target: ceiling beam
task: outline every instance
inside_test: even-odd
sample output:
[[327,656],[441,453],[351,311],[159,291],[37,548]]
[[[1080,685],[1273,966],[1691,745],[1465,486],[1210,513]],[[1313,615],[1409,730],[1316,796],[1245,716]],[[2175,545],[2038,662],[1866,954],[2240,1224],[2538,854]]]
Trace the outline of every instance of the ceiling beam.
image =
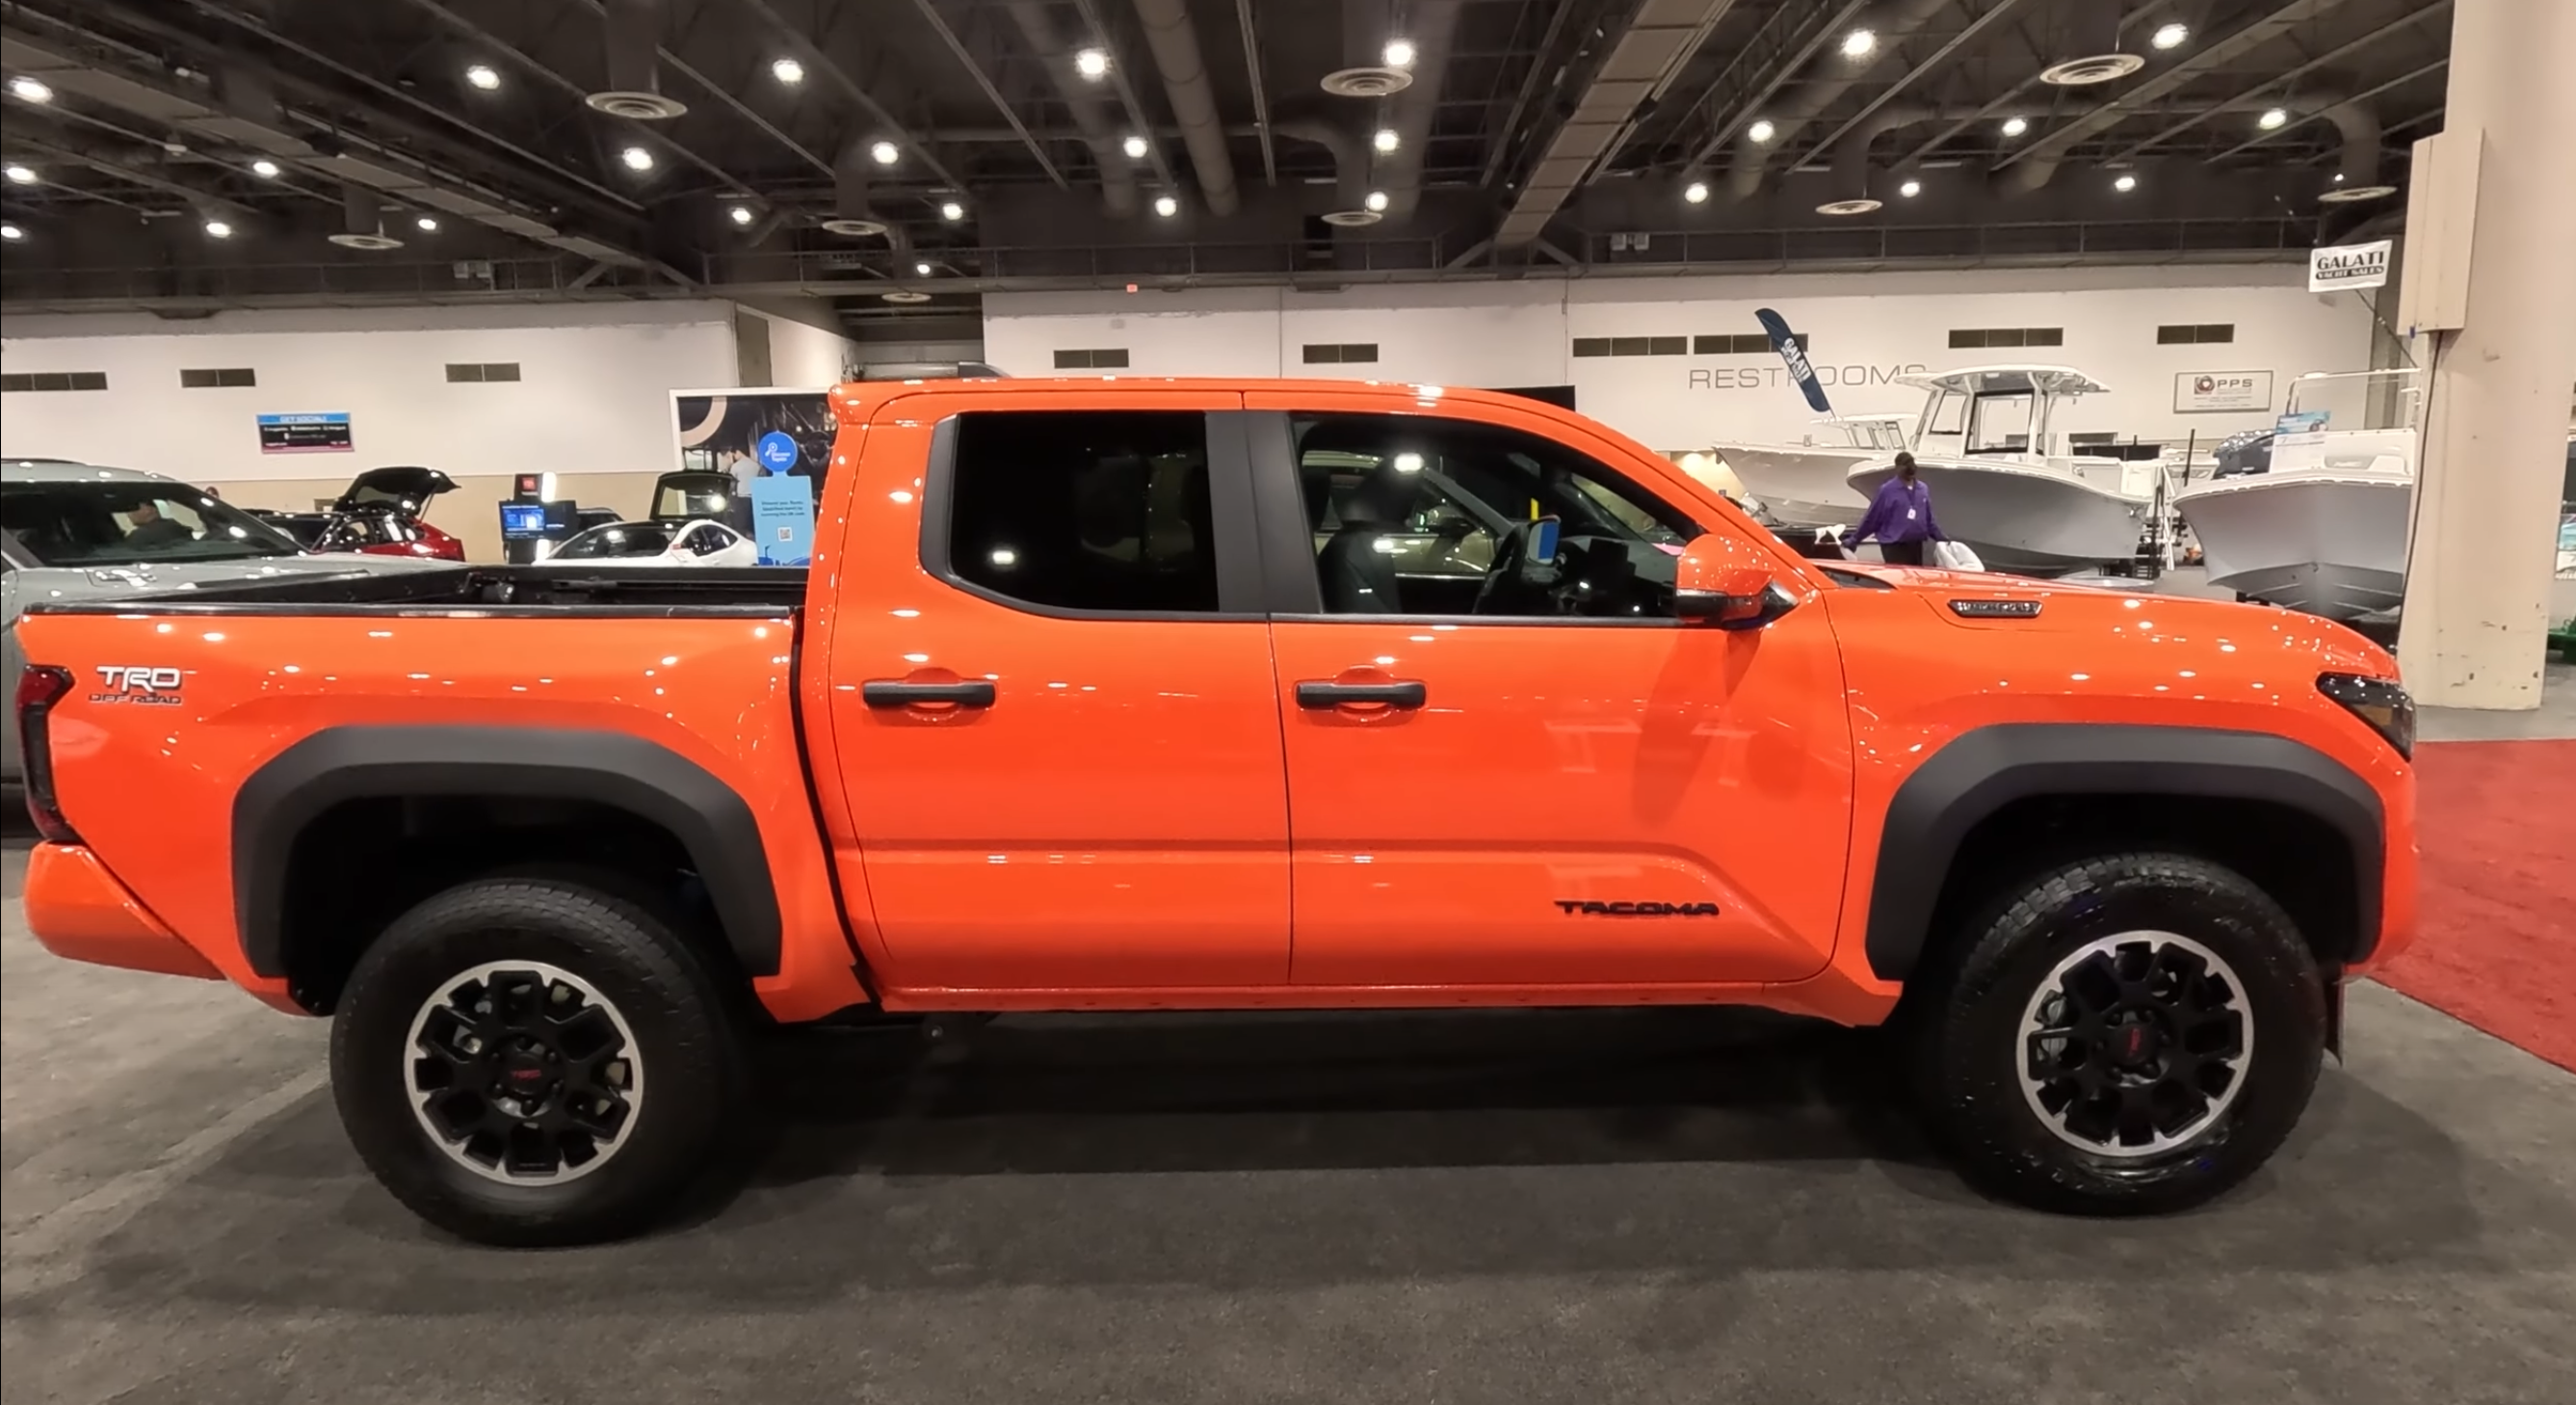
[[934,0],[914,0],[916,9],[942,40],[984,95],[1018,136],[1031,155],[1058,188],[1069,190],[1070,185],[954,30],[940,13]]
[[2433,0],[2425,7],[2371,31],[2206,108],[2143,139],[2113,156],[2111,160],[2127,160],[2224,112],[2237,109],[2271,91],[2295,84],[2299,79],[2360,52],[2392,34],[2449,10],[2453,0]]
[[1266,183],[1273,186],[1277,185],[1277,171],[1266,90],[1258,41],[1253,0],[1235,0],[1238,23],[1242,39],[1250,93],[1263,163]]
[[2384,92],[2446,69],[2450,60],[2446,56],[2355,94],[2350,97],[2295,117],[2280,128],[2259,132],[2254,136],[2207,158],[2203,163],[2213,165],[2250,148],[2270,141],[2309,121],[2324,116],[2336,108],[2368,100]]
[[1842,124],[1813,144],[1788,167],[1793,170],[1822,154],[1830,152],[1838,141],[1915,83],[1935,70],[1961,48],[1981,35],[1986,29],[2006,16],[2024,0],[1997,0],[1993,5],[1930,55],[1886,87]]
[[[749,106],[729,87],[710,78],[668,47],[657,45],[657,54],[663,63],[824,174],[831,174],[831,164]],[[607,13],[604,0],[578,0],[604,21]]]
[[811,71],[825,78],[878,127],[882,139],[893,141],[912,152],[923,165],[951,189],[965,191],[965,183],[942,163],[930,146],[859,85],[813,38],[788,22],[768,0],[730,0],[756,14],[794,49],[798,58]]
[[[1108,78],[1121,100],[1132,132],[1143,134],[1153,131],[1153,124],[1128,76],[1128,65],[1112,39],[1111,32],[1095,0],[1072,0],[1090,34],[1090,44],[1098,46],[1109,55]],[[1148,156],[1155,170],[1163,192],[1178,195],[1180,188],[1161,141],[1148,138]]]
[[1846,0],[1835,10],[1787,5],[1775,13],[1772,24],[1788,24],[1803,15],[1811,22],[1823,18],[1790,55],[1767,70],[1759,69],[1762,53],[1759,45],[1748,45],[1710,87],[1702,102],[1718,100],[1730,79],[1741,73],[1748,82],[1759,76],[1745,96],[1713,124],[1708,136],[1684,165],[1693,170],[1704,166],[1799,72],[1868,4],[1868,0]]
[[1518,128],[1523,114],[1548,70],[1547,61],[1569,16],[1577,7],[1569,0],[1557,0],[1549,5],[1550,19],[1537,48],[1530,56],[1530,64],[1502,126],[1492,134],[1479,185],[1484,189],[1492,186],[1509,154],[1511,139]]

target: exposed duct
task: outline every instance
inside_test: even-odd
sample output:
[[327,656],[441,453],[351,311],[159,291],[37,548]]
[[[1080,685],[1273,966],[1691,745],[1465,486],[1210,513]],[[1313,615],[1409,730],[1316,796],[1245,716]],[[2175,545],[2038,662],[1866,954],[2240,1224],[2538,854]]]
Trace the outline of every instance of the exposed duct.
[[[1892,61],[1901,43],[1954,7],[1954,0],[1902,0],[1876,26],[1879,42],[1874,58],[1856,64],[1830,52],[1814,61],[1835,75],[1797,84],[1785,100],[1760,115],[1772,122],[1775,132],[1771,144],[1756,143],[1739,135],[1728,170],[1727,187],[1731,199],[1746,200],[1760,189],[1772,148],[1793,149],[1802,129],[1827,111],[1881,65]],[[1846,143],[1866,129],[1866,124],[1842,138]]]
[[[1408,217],[1418,204],[1428,142],[1441,97],[1462,4],[1457,0],[1419,0],[1406,8],[1403,38],[1414,44],[1413,83],[1386,101],[1392,110],[1390,124],[1398,139],[1397,150],[1383,158],[1377,172],[1378,187],[1388,196],[1386,215],[1393,220]],[[1348,63],[1382,63],[1384,42],[1396,36],[1385,17],[1386,5],[1358,2],[1345,5],[1345,52],[1366,48],[1366,55],[1350,53]],[[1373,8],[1377,15],[1372,32],[1352,32],[1352,22]]]
[[343,188],[343,232],[328,236],[329,242],[342,247],[371,251],[384,251],[401,247],[402,240],[386,234],[383,225],[381,202],[375,192],[364,186],[352,184]]
[[2355,189],[2379,185],[2383,142],[2382,123],[2375,105],[2366,99],[2338,103],[2321,114],[2335,125],[2343,141],[2337,172],[2339,184]]
[[1335,168],[1336,210],[1353,211],[1362,210],[1369,187],[1370,149],[1365,135],[1349,126],[1319,115],[1283,112],[1272,124],[1273,131],[1280,136],[1321,146],[1331,155]]
[[1203,200],[1210,212],[1221,217],[1233,214],[1240,205],[1226,137],[1200,45],[1185,0],[1133,0],[1194,169]]
[[[1731,6],[1734,0],[1646,0],[1609,49],[1528,172],[1494,238],[1499,249],[1515,249],[1531,244],[1598,163],[1611,156],[1642,103],[1665,90]],[[1420,142],[1408,141],[1418,164]]]
[[862,130],[853,130],[840,146],[834,162],[834,199],[831,214],[821,222],[825,231],[850,237],[884,236],[891,250],[900,253],[909,248],[908,236],[900,224],[872,213],[869,198],[873,162],[871,137]]
[[1090,86],[1075,70],[1048,13],[1049,6],[1036,0],[1015,0],[1008,9],[1028,48],[1039,57],[1100,172],[1104,205],[1110,215],[1124,218],[1136,213],[1138,193],[1133,171],[1122,149],[1123,139],[1105,100],[1088,90]]
[[666,120],[686,113],[686,105],[660,94],[658,82],[658,54],[661,23],[660,0],[604,0],[607,88],[587,95],[586,103],[596,110],[639,121]]
[[1883,198],[1883,192],[1871,189],[1869,159],[1871,147],[1880,137],[1899,128],[1939,118],[1941,110],[1921,105],[1889,104],[1873,112],[1852,127],[1837,141],[1830,155],[1830,198],[1837,200]]

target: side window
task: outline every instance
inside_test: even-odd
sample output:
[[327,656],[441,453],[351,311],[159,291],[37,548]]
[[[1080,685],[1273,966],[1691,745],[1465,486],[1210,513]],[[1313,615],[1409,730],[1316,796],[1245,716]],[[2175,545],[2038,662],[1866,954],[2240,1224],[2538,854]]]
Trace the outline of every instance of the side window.
[[1002,596],[1043,606],[1092,611],[1172,613],[1216,612],[1219,605],[1206,418],[1197,411],[972,412],[960,416],[948,489],[948,566],[957,578]]
[[[1469,421],[1417,416],[1348,415],[1291,419],[1324,610],[1339,614],[1475,615],[1505,617],[1669,617],[1677,556],[1700,529],[1686,516],[1588,455],[1541,436]],[[1558,522],[1558,549],[1552,561],[1532,560],[1533,522],[1544,516]]]

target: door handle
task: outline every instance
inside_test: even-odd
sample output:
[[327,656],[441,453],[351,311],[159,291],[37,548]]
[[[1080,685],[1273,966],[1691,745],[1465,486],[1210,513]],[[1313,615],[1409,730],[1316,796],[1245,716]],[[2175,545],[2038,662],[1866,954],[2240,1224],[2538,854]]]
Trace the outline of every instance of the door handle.
[[1327,680],[1299,681],[1296,687],[1296,701],[1303,709],[1326,709],[1353,704],[1380,704],[1399,709],[1417,709],[1427,702],[1427,687],[1422,681],[1404,681],[1381,683],[1340,683]]
[[880,679],[865,681],[862,686],[862,699],[870,708],[889,709],[924,704],[951,704],[966,708],[985,708],[993,705],[996,697],[995,684],[986,680],[968,680],[953,682],[916,682]]

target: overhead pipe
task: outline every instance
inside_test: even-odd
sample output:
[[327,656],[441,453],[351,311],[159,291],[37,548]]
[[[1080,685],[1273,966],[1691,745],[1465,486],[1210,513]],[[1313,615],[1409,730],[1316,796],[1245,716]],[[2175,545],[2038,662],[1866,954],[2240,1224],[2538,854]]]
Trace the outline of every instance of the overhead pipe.
[[889,248],[900,255],[910,247],[908,234],[898,221],[871,212],[869,197],[874,158],[870,150],[875,141],[865,129],[854,129],[839,147],[834,163],[834,198],[830,220],[864,221],[882,226]]
[[1198,180],[1201,196],[1210,213],[1223,217],[1235,213],[1240,203],[1226,138],[1196,32],[1185,0],[1133,0]]
[[586,97],[590,107],[638,121],[664,120],[686,113],[686,105],[661,94],[657,77],[662,18],[661,0],[603,0],[607,87]]
[[1869,154],[1874,142],[1886,133],[1942,117],[1941,109],[1921,105],[1891,104],[1874,111],[1837,140],[1830,156],[1830,190],[1833,200],[1872,197],[1869,187]]
[[1774,109],[1758,114],[1773,123],[1775,133],[1771,143],[1756,143],[1738,134],[1727,176],[1727,192],[1736,202],[1752,197],[1760,189],[1772,148],[1791,149],[1802,129],[1822,115],[1880,65],[1891,60],[1902,42],[1955,8],[1953,0],[1907,0],[1891,9],[1875,27],[1879,43],[1873,59],[1853,65],[1831,50],[1816,59],[1818,65],[1845,65],[1842,75],[1804,83]]
[[[1398,220],[1410,215],[1419,200],[1427,146],[1443,91],[1443,82],[1461,10],[1460,0],[1420,0],[1407,7],[1404,38],[1414,45],[1413,83],[1389,100],[1398,146],[1379,166],[1379,187],[1388,197],[1387,215]],[[1397,35],[1382,27],[1373,38],[1345,33],[1346,48],[1369,42],[1375,46],[1368,61],[1381,64],[1384,41]],[[1346,25],[1354,12],[1367,7],[1364,3],[1345,6]]]
[[1134,215],[1138,206],[1138,191],[1133,171],[1123,151],[1123,138],[1106,103],[1075,70],[1049,14],[1049,6],[1036,0],[1016,0],[1007,8],[1029,49],[1039,57],[1100,172],[1104,207],[1111,216],[1122,218]]
[[2355,188],[2380,184],[2380,169],[2383,156],[2382,123],[2375,104],[2367,100],[2352,100],[2330,107],[2321,114],[2335,125],[2342,139],[2338,175],[2343,185]]
[[1294,109],[1280,113],[1272,123],[1272,130],[1280,136],[1321,146],[1331,155],[1335,167],[1336,210],[1362,210],[1370,185],[1370,146],[1366,135],[1350,126],[1320,115],[1295,113]]

